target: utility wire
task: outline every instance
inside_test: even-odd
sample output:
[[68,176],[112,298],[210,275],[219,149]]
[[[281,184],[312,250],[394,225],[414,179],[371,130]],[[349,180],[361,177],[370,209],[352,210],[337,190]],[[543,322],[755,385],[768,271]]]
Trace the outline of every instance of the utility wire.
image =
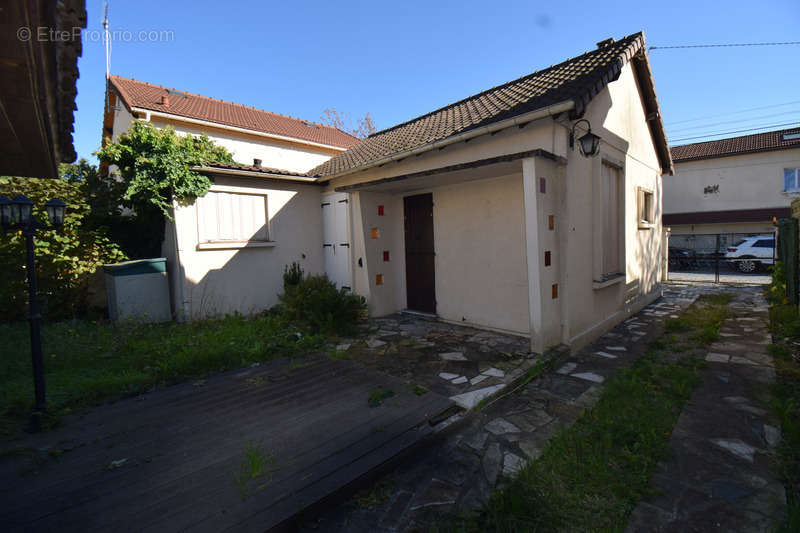
[[679,127],[680,128],[666,128],[669,133],[680,133],[685,134],[688,132],[701,130],[725,125],[738,124],[758,121],[769,118],[782,117],[785,119],[792,118],[796,118],[793,116],[800,112],[800,109],[796,109],[780,113],[775,113],[734,120],[724,121],[699,125]]
[[800,121],[787,123],[767,125],[761,127],[757,127],[723,132],[711,133],[695,136],[676,139],[670,139],[670,142],[677,142],[695,139],[725,135],[745,132],[766,129],[800,125]]
[[650,46],[647,50],[666,49],[680,49],[703,48],[743,47],[768,46],[800,45],[800,41],[795,41],[791,42],[773,42],[751,43],[737,43],[715,44],[683,45],[657,46]]
[[800,103],[800,100],[796,100],[787,102],[756,107],[722,113],[711,115],[707,115],[695,118],[669,122],[666,122],[665,125],[668,126],[690,122],[692,122],[709,119],[725,117],[736,114],[747,113],[747,112],[780,107]]

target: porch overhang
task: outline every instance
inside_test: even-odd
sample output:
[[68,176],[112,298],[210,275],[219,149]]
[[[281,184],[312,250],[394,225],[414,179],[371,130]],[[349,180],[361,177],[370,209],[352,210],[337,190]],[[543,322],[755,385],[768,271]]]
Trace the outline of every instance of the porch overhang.
[[430,169],[422,171],[371,180],[342,186],[333,189],[338,192],[372,191],[395,192],[414,190],[431,186],[430,178],[448,175],[447,184],[509,174],[516,172],[521,172],[521,161],[526,158],[539,157],[551,160],[561,164],[566,164],[566,159],[543,149],[536,149],[503,155]]

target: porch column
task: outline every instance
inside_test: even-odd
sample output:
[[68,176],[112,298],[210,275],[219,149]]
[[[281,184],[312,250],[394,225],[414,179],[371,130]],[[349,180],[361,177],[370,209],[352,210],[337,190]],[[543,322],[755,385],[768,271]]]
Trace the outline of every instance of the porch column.
[[538,203],[536,165],[534,158],[522,159],[526,248],[528,283],[529,314],[531,341],[531,351],[540,354],[544,352],[543,337],[542,295],[539,253],[540,246],[539,227],[540,211]]

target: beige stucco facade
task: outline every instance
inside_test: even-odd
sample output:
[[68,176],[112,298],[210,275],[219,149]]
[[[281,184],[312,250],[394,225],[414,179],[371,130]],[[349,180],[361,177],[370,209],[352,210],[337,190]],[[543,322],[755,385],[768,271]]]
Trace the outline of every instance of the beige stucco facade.
[[[800,148],[796,148],[690,161],[676,161],[675,166],[675,175],[664,178],[664,215],[681,215],[686,223],[670,223],[672,236],[714,234],[748,234],[771,233],[774,229],[769,211],[780,207],[785,211],[790,205],[790,199],[783,194],[783,169],[800,167]],[[737,220],[747,217],[747,213],[736,213],[751,210],[766,210],[758,220]],[[712,221],[696,214],[712,214],[717,212],[733,212],[721,215]]]
[[[347,191],[352,199],[353,257],[353,288],[368,299],[372,315],[384,315],[405,309],[406,296],[403,198],[426,193],[432,193],[435,252],[435,298],[437,315],[444,320],[530,336],[532,349],[540,353],[557,344],[581,347],[659,295],[665,249],[661,224],[661,171],[631,65],[592,100],[585,116],[602,140],[599,155],[588,159],[568,145],[570,123],[563,116],[541,118],[522,127],[513,127],[381,166],[330,179],[325,191]],[[618,167],[622,177],[621,225],[621,277],[604,281],[596,263],[602,247],[597,230],[603,209],[599,186],[603,163]],[[637,190],[641,187],[654,194],[656,216],[653,225],[642,229],[637,222]],[[384,250],[393,259],[384,262]]]

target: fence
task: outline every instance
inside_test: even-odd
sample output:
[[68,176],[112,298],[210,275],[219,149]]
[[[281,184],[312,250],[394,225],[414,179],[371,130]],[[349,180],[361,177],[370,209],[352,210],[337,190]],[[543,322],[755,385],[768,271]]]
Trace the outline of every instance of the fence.
[[768,283],[769,268],[776,262],[776,239],[775,233],[762,234],[720,233],[713,234],[671,235],[669,239],[669,270],[668,279],[677,280],[727,282]]

